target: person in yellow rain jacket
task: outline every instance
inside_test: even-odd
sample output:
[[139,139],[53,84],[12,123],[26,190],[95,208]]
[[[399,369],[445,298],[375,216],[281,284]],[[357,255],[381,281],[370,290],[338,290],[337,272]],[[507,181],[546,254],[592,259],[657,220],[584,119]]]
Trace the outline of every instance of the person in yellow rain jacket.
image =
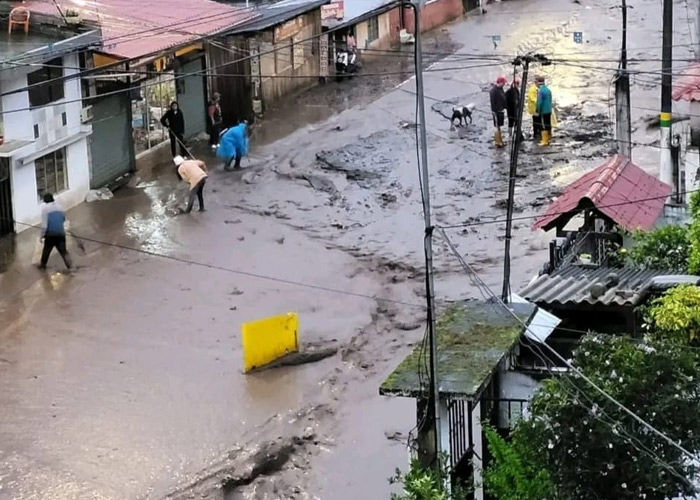
[[[541,119],[537,113],[536,108],[538,89],[537,84],[533,83],[528,87],[526,97],[527,111],[532,116],[533,126],[533,139],[540,139],[542,127],[541,124]],[[535,80],[536,82],[540,76],[535,76]]]
[[[532,116],[533,124],[533,139],[540,139],[542,128],[541,118],[537,113],[536,108],[537,104],[538,86],[533,82],[528,88],[526,97],[527,111]],[[553,129],[557,124],[556,112],[552,108],[551,125]],[[535,82],[542,78],[541,76],[537,75],[534,80]]]

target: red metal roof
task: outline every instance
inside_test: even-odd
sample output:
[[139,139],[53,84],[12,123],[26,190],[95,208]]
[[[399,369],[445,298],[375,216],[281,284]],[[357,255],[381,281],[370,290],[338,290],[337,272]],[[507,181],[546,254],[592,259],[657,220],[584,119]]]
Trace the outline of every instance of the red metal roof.
[[651,230],[662,211],[666,200],[671,192],[671,187],[646,172],[626,158],[616,154],[604,164],[583,176],[568,186],[560,197],[550,205],[545,214],[534,222],[533,229],[542,229],[546,231],[556,226],[558,221],[564,224],[578,213],[582,200],[585,207],[590,202],[601,212],[625,229],[632,231],[637,229]]
[[682,75],[677,81],[674,86],[672,94],[672,100],[677,101],[683,100],[690,101],[700,101],[700,63],[693,63],[682,70]]
[[[98,3],[66,0],[59,0],[58,4],[64,12],[68,9],[78,10],[82,15],[84,20],[94,21],[101,25],[104,43],[102,52],[122,58],[134,59],[153,54],[174,47],[184,45],[201,37],[223,31],[260,16],[253,11],[240,7],[235,7],[209,0],[170,0],[166,2],[143,0],[102,0]],[[54,2],[43,0],[32,0],[21,5],[34,12],[57,17],[59,12]]]

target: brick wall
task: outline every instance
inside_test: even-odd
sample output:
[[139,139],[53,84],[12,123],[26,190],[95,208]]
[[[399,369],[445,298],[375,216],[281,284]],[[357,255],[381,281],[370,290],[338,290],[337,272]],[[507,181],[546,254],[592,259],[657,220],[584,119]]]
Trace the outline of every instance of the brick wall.
[[[422,32],[428,31],[436,28],[446,23],[455,20],[464,14],[462,0],[434,0],[424,5],[421,11],[421,26]],[[406,8],[404,19],[405,25],[408,32],[413,32],[414,15],[412,8]]]

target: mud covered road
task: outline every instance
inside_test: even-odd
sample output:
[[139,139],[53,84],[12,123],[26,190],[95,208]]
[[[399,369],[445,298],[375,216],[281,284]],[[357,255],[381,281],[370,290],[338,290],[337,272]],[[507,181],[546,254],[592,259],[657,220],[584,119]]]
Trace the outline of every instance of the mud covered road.
[[[412,401],[378,397],[377,386],[424,334],[422,219],[416,162],[414,81],[398,76],[368,76],[312,89],[287,108],[270,113],[254,138],[254,149],[241,172],[228,173],[216,166],[207,187],[208,213],[172,218],[173,201],[183,194],[169,169],[118,193],[113,200],[78,207],[70,214],[76,234],[87,237],[86,253],[75,254],[81,269],[71,276],[58,272],[60,260],[52,260],[53,271],[42,277],[30,265],[36,235],[28,231],[19,235],[0,277],[0,499],[166,499],[389,498],[389,475],[406,464],[406,437],[416,421]],[[535,71],[549,77],[561,120],[551,147],[545,151],[529,141],[523,146],[516,196],[512,283],[515,291],[537,272],[547,258],[548,236],[529,230],[533,219],[570,181],[602,162],[612,149],[610,83],[619,45],[619,13],[610,1],[521,0],[489,6],[487,14],[457,22],[434,34],[424,51],[432,57],[425,75],[431,191],[435,219],[489,285],[500,287],[509,152],[492,148],[487,89],[497,76],[513,72],[507,59],[517,52],[542,51],[558,63]],[[635,60],[660,58],[660,2],[640,0],[630,15],[630,56],[636,73],[632,90],[635,160],[653,174],[658,170],[657,130],[647,129],[645,118],[658,112],[659,62]],[[242,375],[239,330],[241,322],[287,311],[300,312],[302,342],[337,349],[337,354],[317,362]],[[435,240],[438,302],[479,295],[443,241]],[[452,103],[476,103],[473,125],[451,132],[447,118]],[[687,59],[691,48],[685,9],[676,5],[676,58]],[[406,66],[405,56],[381,55],[380,63],[364,68]],[[584,44],[573,44],[572,31],[584,32]],[[490,37],[498,33],[502,40],[495,49]]]

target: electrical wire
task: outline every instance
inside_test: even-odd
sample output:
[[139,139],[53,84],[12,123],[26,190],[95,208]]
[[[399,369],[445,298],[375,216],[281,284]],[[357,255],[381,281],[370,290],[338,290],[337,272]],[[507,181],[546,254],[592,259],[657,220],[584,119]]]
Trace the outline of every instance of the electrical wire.
[[[665,441],[683,454],[690,460],[695,460],[696,456],[640,417],[625,406],[607,392],[599,387],[599,386],[546,343],[539,343],[550,351],[558,361],[564,364],[569,370],[577,375],[580,379],[584,381],[598,393],[649,431]],[[536,338],[538,337],[523,320],[509,308],[507,304],[484,283],[475,271],[469,266],[476,280],[479,280],[491,299],[495,301],[519,324]],[[439,231],[448,242],[449,238],[443,229]]]
[[[76,234],[69,230],[67,234],[80,241],[98,244],[102,246],[115,248],[129,251],[174,262],[220,271],[242,276],[263,280],[330,293],[382,302],[406,306],[425,310],[426,306],[404,301],[391,299],[338,289],[319,285],[281,278],[259,273],[191,260],[123,244],[109,242]],[[14,223],[29,228],[33,228],[42,231],[41,226],[27,223],[13,219]]]

